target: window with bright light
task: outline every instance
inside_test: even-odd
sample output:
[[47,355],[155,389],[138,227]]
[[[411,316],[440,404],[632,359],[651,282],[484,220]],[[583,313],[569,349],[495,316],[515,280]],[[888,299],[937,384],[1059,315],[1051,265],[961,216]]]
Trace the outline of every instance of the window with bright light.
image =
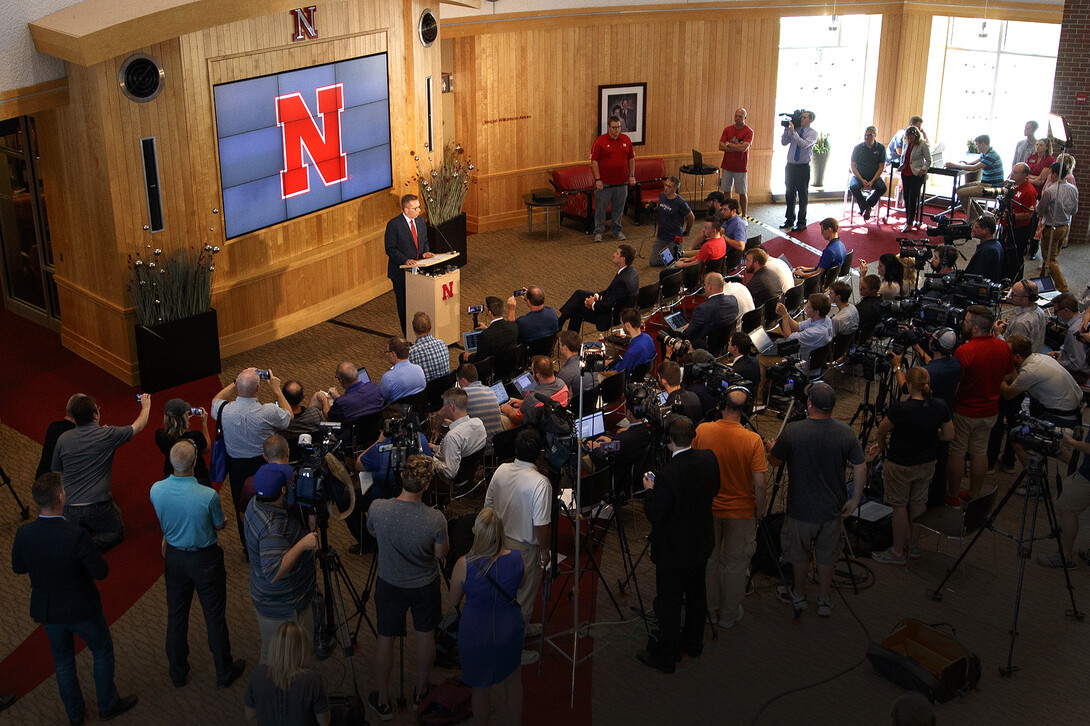
[[[877,75],[881,21],[881,15],[818,16],[781,18],[776,108],[778,112],[789,113],[796,109],[813,110],[816,115],[812,128],[828,135],[830,150],[823,183],[826,189],[843,190],[846,186],[852,149],[862,140],[864,128],[872,123]],[[783,131],[777,118],[772,129],[774,141],[770,190],[775,194],[785,193],[784,167],[787,147],[780,144]],[[811,185],[817,184],[812,172]]]

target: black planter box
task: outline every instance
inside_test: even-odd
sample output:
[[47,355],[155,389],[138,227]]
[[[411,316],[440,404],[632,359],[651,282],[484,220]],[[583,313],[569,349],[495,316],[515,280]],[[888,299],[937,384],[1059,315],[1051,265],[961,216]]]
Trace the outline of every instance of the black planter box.
[[431,253],[440,254],[452,251],[459,253],[459,257],[452,259],[450,264],[463,268],[468,262],[466,221],[465,212],[447,221],[436,227],[429,223],[427,227],[428,243]]
[[151,327],[136,325],[135,332],[141,391],[152,393],[221,373],[221,365],[216,311],[212,309],[207,312],[191,317]]

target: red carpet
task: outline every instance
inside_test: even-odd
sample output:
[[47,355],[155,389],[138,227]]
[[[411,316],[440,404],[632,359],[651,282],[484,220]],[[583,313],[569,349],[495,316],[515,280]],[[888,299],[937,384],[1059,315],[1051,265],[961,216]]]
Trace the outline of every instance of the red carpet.
[[[76,391],[93,395],[100,405],[104,425],[129,425],[139,413],[139,404],[133,398],[138,389],[127,386],[61,346],[59,335],[1,309],[0,322],[4,352],[0,360],[0,410],[3,423],[41,444],[48,422],[62,418],[67,399]],[[160,550],[161,532],[147,493],[153,483],[161,479],[163,458],[154,442],[153,431],[161,426],[165,402],[177,396],[207,409],[213,396],[222,388],[217,377],[209,378],[155,394],[147,429],[116,452],[111,492],[122,511],[125,524],[125,541],[105,554],[111,572],[99,586],[106,618],[112,624],[152,586],[164,571]],[[0,663],[0,683],[21,697],[54,673],[45,631],[40,627]],[[32,510],[31,517],[37,514],[33,501],[24,501]],[[29,618],[29,613],[14,613],[12,617]]]

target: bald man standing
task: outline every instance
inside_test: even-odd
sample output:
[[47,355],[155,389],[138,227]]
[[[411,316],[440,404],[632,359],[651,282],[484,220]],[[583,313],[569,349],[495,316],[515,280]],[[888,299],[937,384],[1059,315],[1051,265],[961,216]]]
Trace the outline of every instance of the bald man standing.
[[734,124],[725,128],[722,134],[718,148],[724,152],[721,168],[720,189],[729,197],[733,189],[737,195],[741,215],[746,216],[748,208],[748,188],[747,184],[748,168],[748,153],[755,132],[745,123],[748,115],[745,108],[738,108],[734,115]]

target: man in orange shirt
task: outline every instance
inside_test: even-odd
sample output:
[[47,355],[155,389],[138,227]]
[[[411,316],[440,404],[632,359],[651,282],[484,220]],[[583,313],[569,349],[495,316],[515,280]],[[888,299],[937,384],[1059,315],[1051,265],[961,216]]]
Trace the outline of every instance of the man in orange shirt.
[[710,617],[722,627],[730,627],[743,617],[742,601],[744,594],[747,567],[756,549],[756,522],[764,505],[767,464],[761,436],[741,426],[741,416],[752,398],[748,391],[739,386],[728,390],[722,405],[721,420],[702,424],[697,427],[693,448],[710,450],[716,455],[720,476],[720,489],[713,503],[715,546],[706,571],[708,610]]

